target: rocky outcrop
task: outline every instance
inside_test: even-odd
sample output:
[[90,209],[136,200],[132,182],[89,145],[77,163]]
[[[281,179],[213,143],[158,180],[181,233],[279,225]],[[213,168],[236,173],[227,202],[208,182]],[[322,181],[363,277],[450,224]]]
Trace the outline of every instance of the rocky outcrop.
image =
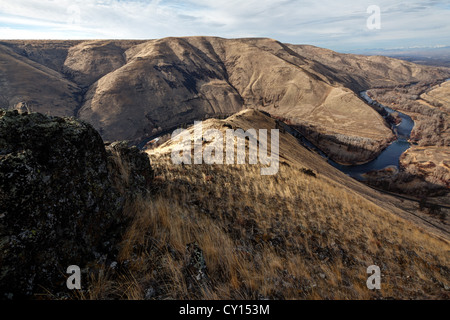
[[122,215],[122,209],[128,194],[129,185],[119,183],[123,175],[116,172],[118,157],[123,156],[120,160],[132,178],[133,190],[146,191],[151,181],[152,173],[148,158],[135,149],[130,149],[123,143],[113,148],[118,154],[106,149],[100,136],[91,125],[73,118],[58,118],[35,113],[31,114],[0,110],[0,288],[1,298],[14,298],[47,291],[67,293],[65,271],[69,265],[85,266],[87,262],[114,255],[114,246],[129,218]]
[[185,261],[183,271],[187,288],[192,291],[195,292],[208,287],[209,283],[208,270],[202,249],[194,242],[186,245]]
[[428,147],[413,146],[402,154],[400,158],[400,165],[404,171],[410,174],[421,178],[429,183],[446,188],[448,192],[450,189],[450,147],[446,147],[426,146]]
[[154,174],[147,155],[134,146],[129,146],[128,141],[118,141],[120,142],[115,142],[106,147],[107,152],[109,156],[109,162],[110,176],[115,186],[120,192],[128,197],[132,197],[136,195],[146,193],[148,182],[152,180]]
[[294,127],[311,141],[316,146],[334,161],[337,163],[345,165],[357,165],[371,161],[377,157],[394,139],[394,135],[392,134],[386,139],[377,139],[364,137],[345,135],[338,133],[330,133],[324,132],[316,127],[304,125],[297,125],[292,127]]

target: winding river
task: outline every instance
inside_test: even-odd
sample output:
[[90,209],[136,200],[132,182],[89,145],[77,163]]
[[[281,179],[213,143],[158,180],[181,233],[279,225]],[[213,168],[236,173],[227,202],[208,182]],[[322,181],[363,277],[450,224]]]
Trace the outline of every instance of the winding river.
[[[399,159],[402,153],[410,147],[410,143],[408,141],[411,132],[414,126],[414,121],[407,115],[397,111],[397,112],[402,121],[397,125],[392,125],[392,129],[398,138],[381,152],[377,158],[367,163],[360,165],[341,165],[329,159],[327,161],[336,168],[356,179],[360,180],[364,180],[363,174],[375,170],[380,170],[390,166],[399,167]],[[293,130],[289,126],[285,126],[286,130],[301,140],[301,143],[311,149],[316,151],[325,158],[329,158],[307,139]],[[384,106],[370,98],[367,93],[367,91],[363,91],[359,94],[369,104],[374,104],[385,109],[390,114],[396,111],[388,107]],[[167,130],[164,132],[160,133],[156,136],[147,139],[137,146],[142,149],[147,142],[164,134],[172,132],[171,130]]]
[[[356,179],[361,180],[366,180],[363,176],[366,172],[377,170],[381,170],[387,167],[392,167],[399,168],[399,158],[406,150],[410,148],[409,138],[414,125],[414,121],[408,115],[394,110],[377,102],[369,97],[366,91],[361,91],[360,96],[370,105],[376,105],[382,108],[390,114],[397,112],[401,122],[396,125],[392,125],[392,130],[397,138],[373,160],[367,163],[360,165],[342,165],[328,159],[328,162],[336,168]],[[300,137],[294,133],[293,133],[297,138],[301,138],[303,144],[315,150],[324,157],[326,156],[304,137]],[[146,141],[140,144],[141,149],[145,144],[145,142],[152,140],[148,138]],[[450,78],[445,80],[450,82]]]
[[[360,165],[342,165],[329,160],[330,164],[352,177],[359,180],[364,180],[362,174],[375,170],[380,170],[392,165],[398,169],[399,165],[399,159],[403,152],[410,148],[410,144],[408,141],[412,130],[414,126],[414,121],[407,115],[397,111],[397,112],[402,121],[397,125],[392,125],[392,129],[397,137],[397,139],[381,152],[377,158],[367,163]],[[367,91],[364,91],[359,94],[369,104],[376,104],[386,110],[390,114],[396,111],[375,101],[368,96]]]

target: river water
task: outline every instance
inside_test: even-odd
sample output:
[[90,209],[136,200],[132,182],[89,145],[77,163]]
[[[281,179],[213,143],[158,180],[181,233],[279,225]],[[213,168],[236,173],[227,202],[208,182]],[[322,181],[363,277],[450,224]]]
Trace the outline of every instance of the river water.
[[[330,160],[329,163],[350,176],[359,180],[365,180],[361,175],[373,170],[380,170],[390,166],[399,167],[399,159],[403,152],[410,148],[410,144],[408,141],[412,130],[414,126],[414,121],[407,115],[397,111],[402,121],[397,125],[392,125],[392,129],[398,139],[393,142],[385,149],[384,149],[376,159],[367,163],[360,165],[352,165],[350,166],[338,164]],[[370,104],[374,104],[375,103],[385,109],[390,114],[396,111],[388,107],[382,105],[372,99],[367,95],[367,91],[363,91],[359,95]]]

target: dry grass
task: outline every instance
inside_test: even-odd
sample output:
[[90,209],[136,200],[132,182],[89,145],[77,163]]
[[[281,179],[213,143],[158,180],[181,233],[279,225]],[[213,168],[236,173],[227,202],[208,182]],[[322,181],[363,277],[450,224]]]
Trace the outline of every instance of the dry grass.
[[[450,298],[448,290],[450,275],[449,243],[426,232],[411,222],[402,219],[343,185],[341,177],[331,179],[329,167],[289,141],[288,135],[282,134],[280,149],[282,160],[278,174],[271,176],[261,176],[259,165],[173,165],[170,158],[170,141],[149,154],[156,175],[150,197],[137,196],[128,205],[124,213],[134,217],[119,247],[118,268],[104,268],[103,273],[94,277],[89,287],[80,298],[89,299],[285,299],[369,299],[388,298],[409,299]],[[208,276],[192,285],[191,275],[186,267],[189,260],[187,245],[194,242],[201,248]],[[366,288],[367,266],[378,265],[382,273],[381,290],[372,291]],[[227,123],[246,129],[245,122],[240,116],[227,119]]]
[[[443,286],[448,285],[449,245],[425,233],[406,221],[401,220],[359,196],[348,191],[319,175],[315,178],[305,174],[299,168],[282,166],[278,176],[261,176],[257,166],[212,166],[202,165],[174,166],[167,157],[151,159],[158,177],[152,197],[148,199],[139,198],[128,208],[135,217],[125,236],[120,249],[119,263],[127,266],[121,276],[100,277],[91,287],[87,298],[101,298],[116,297],[128,299],[143,299],[149,289],[153,287],[155,299],[255,299],[264,298],[297,299],[362,299],[388,297],[403,298],[449,298]],[[195,289],[188,290],[184,269],[186,244],[196,242],[203,251],[210,281]],[[366,268],[374,263],[382,268],[382,289],[378,292],[369,291],[365,284],[367,279]]]

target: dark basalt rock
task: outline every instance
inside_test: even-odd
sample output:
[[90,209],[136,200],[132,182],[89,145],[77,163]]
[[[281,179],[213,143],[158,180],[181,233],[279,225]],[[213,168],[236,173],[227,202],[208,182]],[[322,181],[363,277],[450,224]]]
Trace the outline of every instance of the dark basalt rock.
[[[100,256],[114,254],[114,246],[123,231],[127,217],[121,214],[126,197],[126,192],[117,188],[114,182],[119,175],[115,172],[111,152],[107,152],[100,136],[92,126],[82,121],[71,118],[57,118],[36,113],[28,114],[20,114],[16,111],[0,110],[0,298],[18,298],[48,291],[53,293],[67,292],[65,271],[69,265],[79,265],[82,269],[87,262],[95,260]],[[124,162],[131,171],[133,190],[145,190],[150,181],[152,174],[148,158],[137,150],[121,145],[119,153],[125,156]]]
[[128,197],[132,197],[138,194],[145,194],[148,190],[149,182],[154,178],[154,173],[152,169],[147,155],[134,146],[128,146],[128,141],[118,141],[120,142],[115,142],[106,147],[109,159],[110,172],[116,187],[122,190]]
[[208,270],[202,249],[195,242],[187,245],[186,248],[185,260],[184,271],[183,271],[187,287],[192,293],[196,293],[203,288],[207,287],[209,284]]

